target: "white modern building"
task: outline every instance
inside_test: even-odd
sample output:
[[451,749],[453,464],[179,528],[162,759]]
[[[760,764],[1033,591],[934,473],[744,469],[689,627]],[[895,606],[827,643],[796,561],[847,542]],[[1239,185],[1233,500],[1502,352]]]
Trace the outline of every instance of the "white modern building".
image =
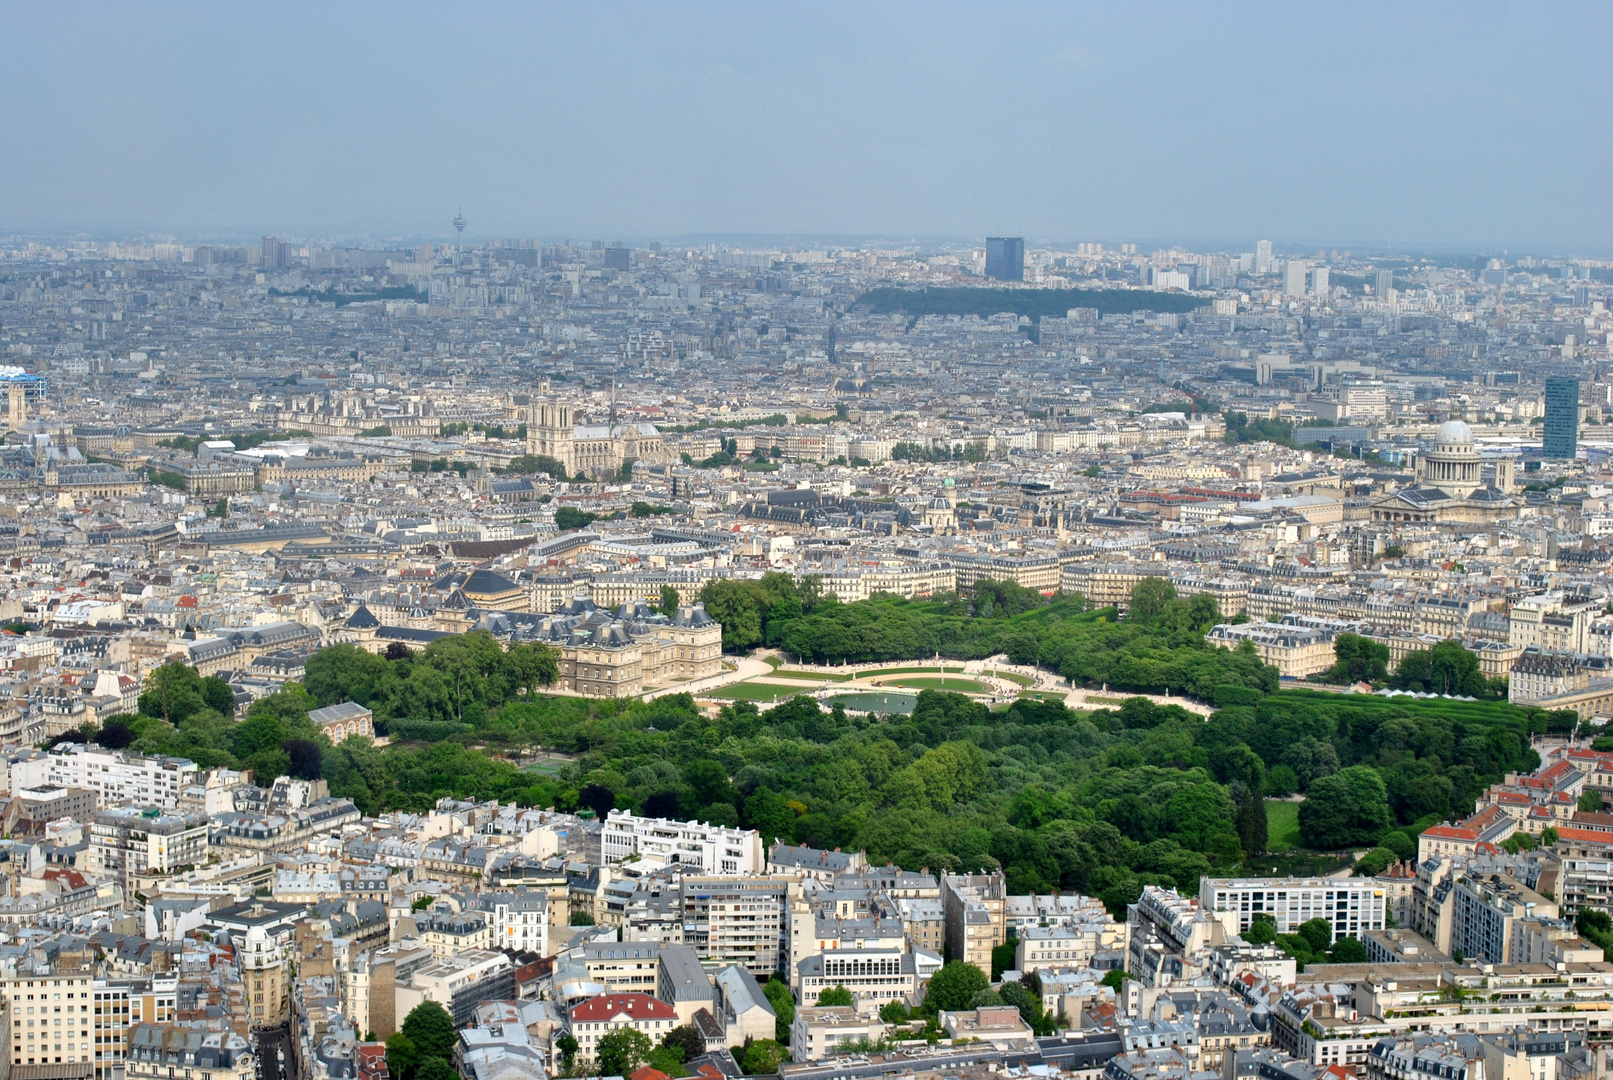
[[613,810],[608,815],[601,836],[603,860],[608,866],[630,861],[679,867],[693,873],[730,876],[759,875],[765,872],[765,855],[759,834],[754,830],[742,830],[700,823],[637,817],[629,811]]
[[1279,934],[1295,933],[1301,924],[1321,917],[1332,926],[1334,939],[1346,936],[1360,938],[1369,931],[1384,929],[1386,922],[1386,893],[1382,884],[1371,878],[1286,878],[1215,879],[1202,877],[1198,902],[1239,935],[1248,930],[1255,914],[1271,915]]
[[88,789],[96,792],[101,806],[125,804],[171,808],[179,806],[180,792],[198,782],[198,766],[188,759],[132,754],[81,744],[63,744],[43,755],[13,764],[10,777],[12,789],[51,786]]

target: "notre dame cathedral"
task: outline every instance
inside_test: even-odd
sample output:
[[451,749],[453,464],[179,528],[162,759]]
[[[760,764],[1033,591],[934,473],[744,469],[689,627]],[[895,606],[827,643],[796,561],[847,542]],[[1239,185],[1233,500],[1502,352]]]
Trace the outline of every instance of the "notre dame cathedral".
[[617,474],[626,462],[667,463],[671,458],[660,432],[649,422],[636,422],[575,425],[572,405],[550,401],[534,401],[529,408],[527,431],[527,452],[532,455],[546,455],[560,462],[569,476],[603,476]]

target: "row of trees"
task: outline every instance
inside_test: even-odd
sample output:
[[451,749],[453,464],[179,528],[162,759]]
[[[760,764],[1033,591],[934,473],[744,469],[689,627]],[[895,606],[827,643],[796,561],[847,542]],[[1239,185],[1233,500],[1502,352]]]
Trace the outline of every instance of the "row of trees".
[[1481,671],[1478,657],[1455,640],[1447,640],[1427,649],[1411,651],[1404,656],[1391,677],[1389,673],[1390,650],[1388,646],[1359,635],[1344,633],[1335,637],[1335,664],[1319,680],[1340,685],[1362,682],[1425,693],[1499,700],[1507,696],[1507,679],[1486,677]]
[[381,732],[394,731],[405,738],[429,738],[446,732],[422,724],[474,724],[482,722],[487,711],[527,697],[553,684],[559,675],[556,652],[539,643],[517,643],[506,648],[485,629],[438,639],[417,653],[399,645],[380,657],[347,643],[320,650],[307,660],[303,685],[318,707],[352,700],[373,710]]

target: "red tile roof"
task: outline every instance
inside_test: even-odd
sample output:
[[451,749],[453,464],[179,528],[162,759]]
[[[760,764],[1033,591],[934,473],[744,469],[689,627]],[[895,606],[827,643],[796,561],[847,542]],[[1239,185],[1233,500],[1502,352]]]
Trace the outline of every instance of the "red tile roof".
[[1566,826],[1559,826],[1557,830],[1560,840],[1570,840],[1585,843],[1594,843],[1608,845],[1613,845],[1613,836],[1604,831]]
[[673,1007],[645,993],[617,993],[599,995],[573,1007],[570,1014],[572,1022],[596,1022],[607,1021],[623,1015],[635,1020],[664,1019],[675,1019],[677,1014]]

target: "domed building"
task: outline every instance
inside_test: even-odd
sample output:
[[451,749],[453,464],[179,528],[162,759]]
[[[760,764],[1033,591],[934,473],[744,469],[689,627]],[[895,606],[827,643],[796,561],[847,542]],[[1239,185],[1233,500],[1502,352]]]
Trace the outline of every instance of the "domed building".
[[1476,449],[1471,428],[1461,420],[1450,420],[1440,426],[1435,436],[1433,448],[1422,455],[1417,462],[1415,485],[1380,497],[1372,503],[1371,514],[1373,522],[1396,523],[1424,523],[1483,526],[1515,517],[1517,503],[1508,493],[1482,482],[1482,458]]

